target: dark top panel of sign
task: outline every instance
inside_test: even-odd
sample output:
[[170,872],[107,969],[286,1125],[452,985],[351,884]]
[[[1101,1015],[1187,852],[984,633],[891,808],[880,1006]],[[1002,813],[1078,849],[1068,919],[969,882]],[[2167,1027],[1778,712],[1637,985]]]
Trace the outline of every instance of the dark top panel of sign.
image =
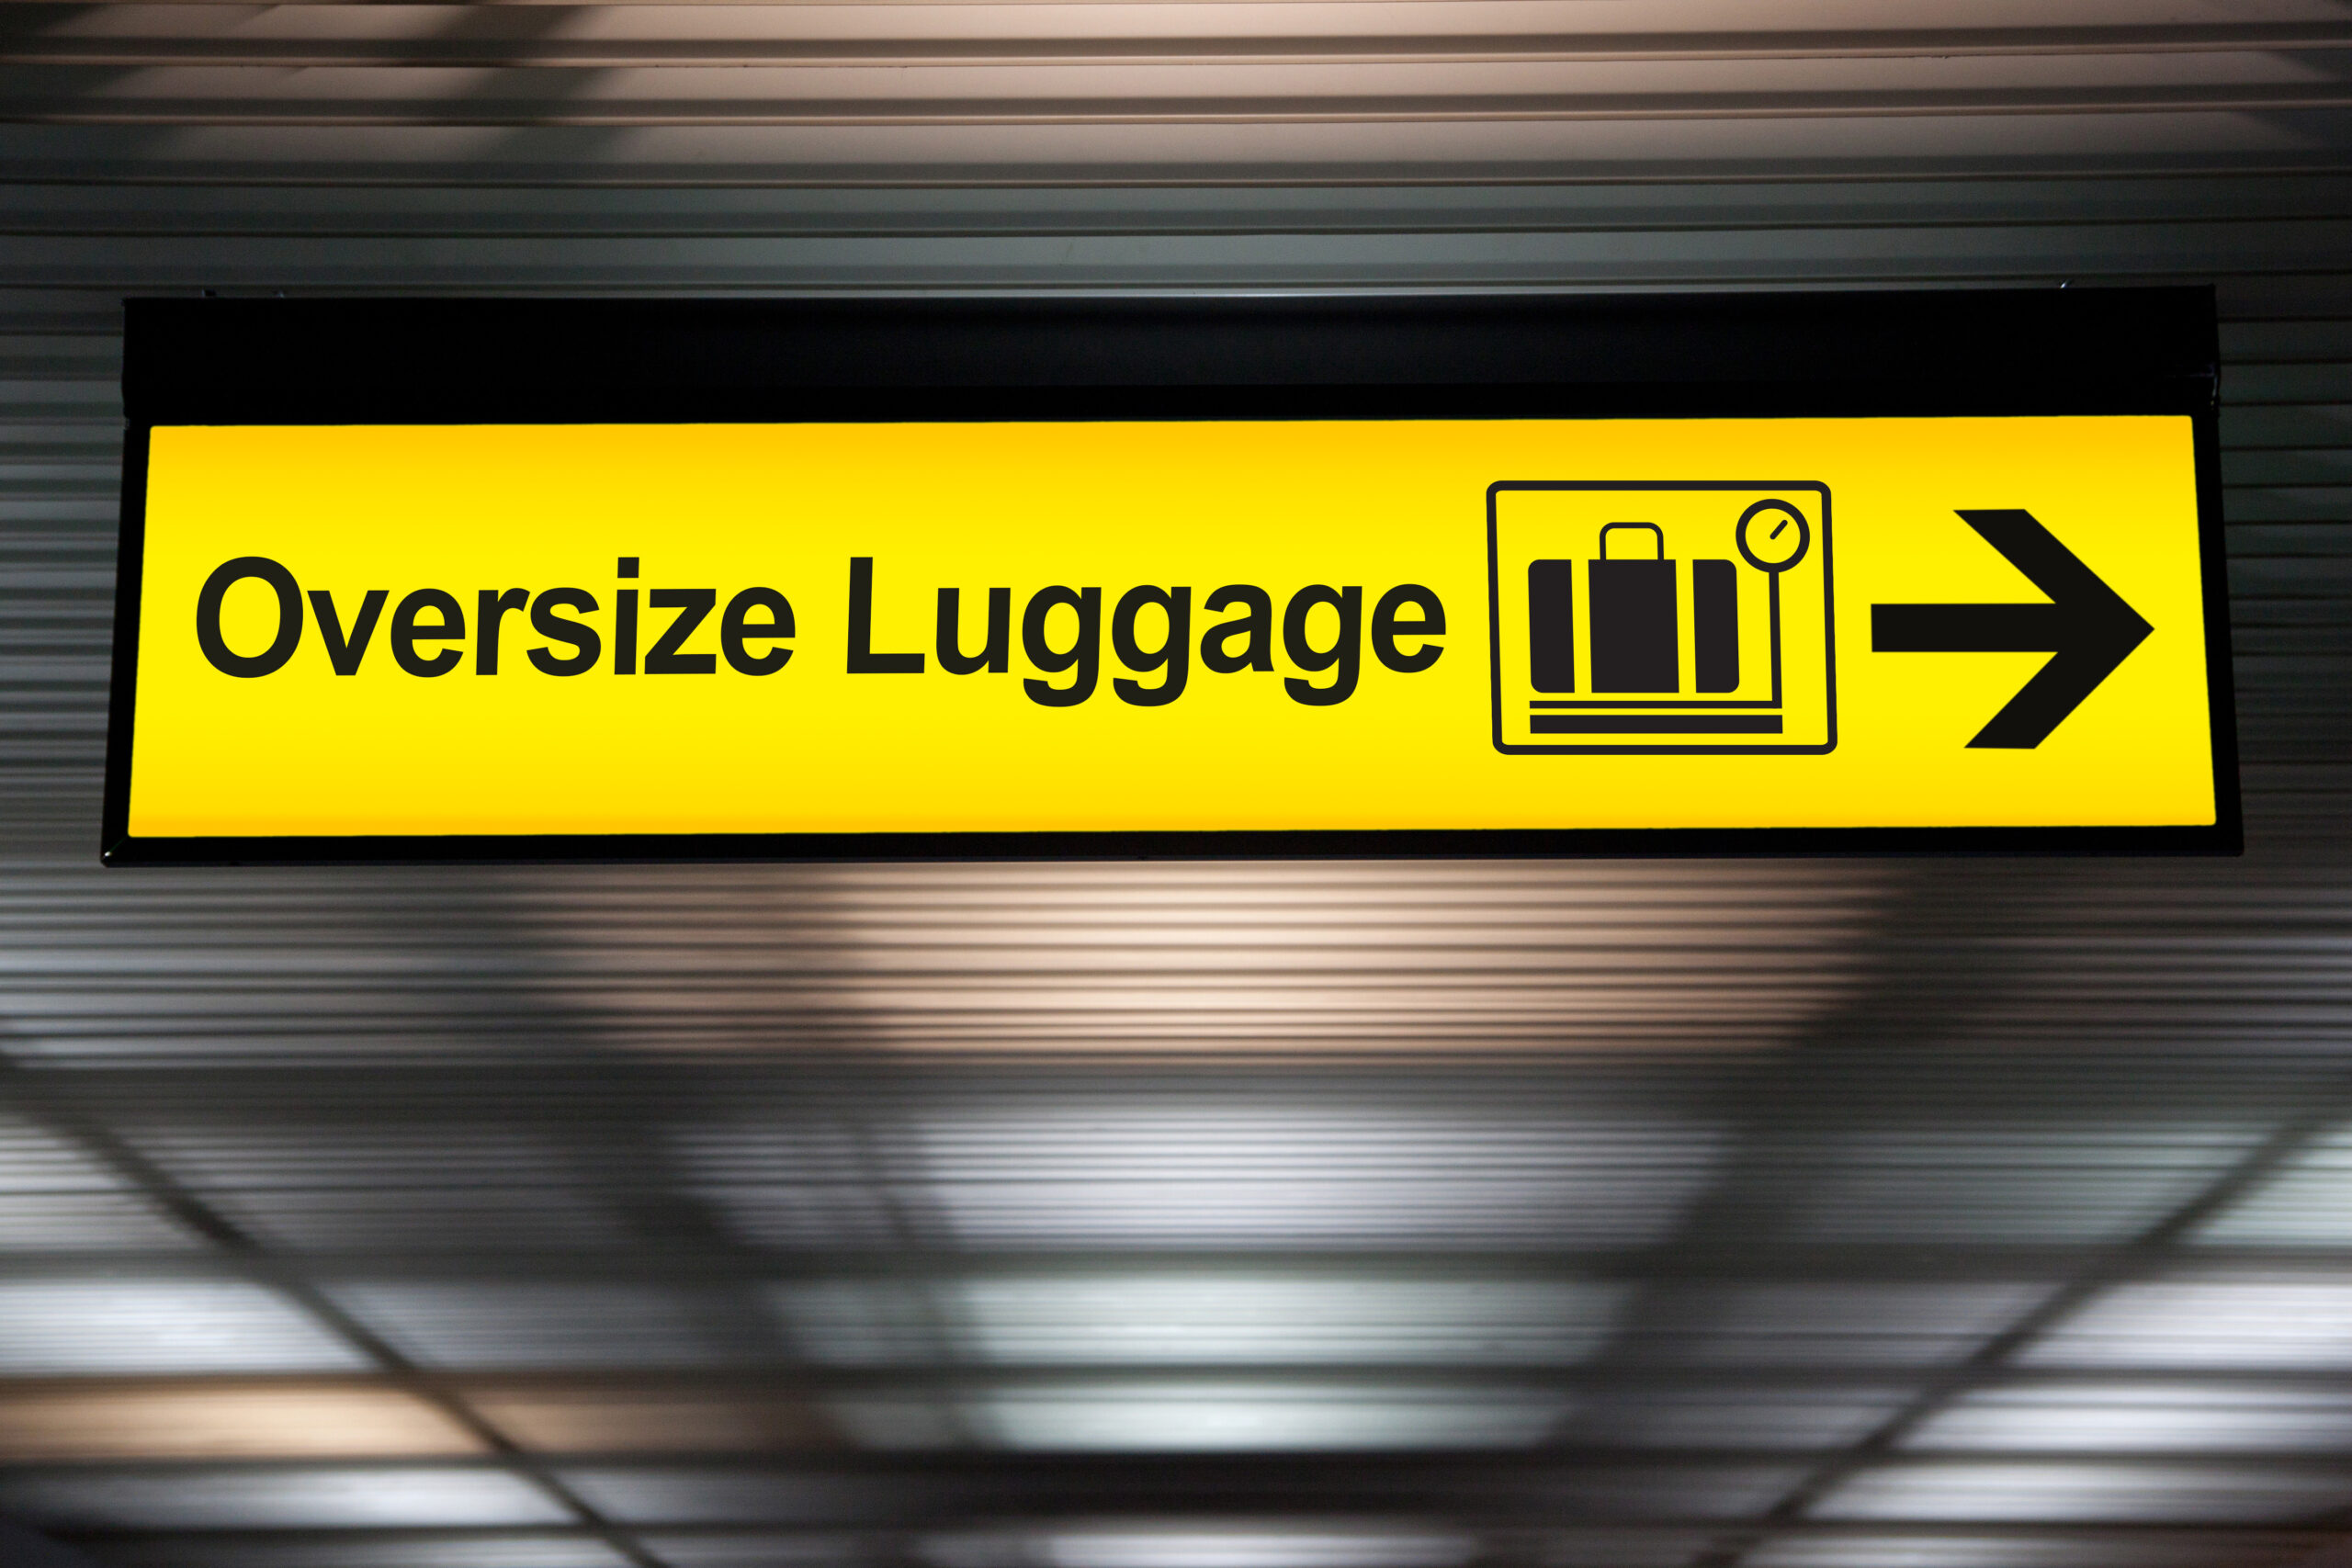
[[1090,300],[684,301],[491,299],[187,299],[130,301],[124,390],[133,424],[738,421],[1139,417],[1306,417],[2201,412],[2212,408],[2218,355],[2212,294],[2204,288],[2057,289],[1780,295]]

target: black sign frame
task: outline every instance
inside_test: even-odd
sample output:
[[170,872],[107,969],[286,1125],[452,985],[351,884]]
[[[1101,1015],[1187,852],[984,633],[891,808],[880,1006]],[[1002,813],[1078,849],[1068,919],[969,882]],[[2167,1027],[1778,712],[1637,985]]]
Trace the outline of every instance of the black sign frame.
[[[2218,459],[2218,328],[2211,288],[2026,289],[1698,295],[792,300],[503,299],[136,299],[126,302],[124,478],[101,856],[107,865],[445,862],[1626,856],[1970,853],[2232,854],[2244,847]],[[2172,414],[2193,419],[2217,820],[2206,826],[1849,829],[1478,829],[161,838],[129,833],[148,436],[156,424],[736,423],[1162,419],[1646,418]]]

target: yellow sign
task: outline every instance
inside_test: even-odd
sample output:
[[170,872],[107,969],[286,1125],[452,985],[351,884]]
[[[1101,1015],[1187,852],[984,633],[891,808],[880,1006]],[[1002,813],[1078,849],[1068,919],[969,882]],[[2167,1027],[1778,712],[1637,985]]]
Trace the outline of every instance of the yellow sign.
[[2217,821],[2193,422],[2184,415],[1999,418],[155,427],[148,446],[126,822],[134,840],[378,836],[2195,827]]

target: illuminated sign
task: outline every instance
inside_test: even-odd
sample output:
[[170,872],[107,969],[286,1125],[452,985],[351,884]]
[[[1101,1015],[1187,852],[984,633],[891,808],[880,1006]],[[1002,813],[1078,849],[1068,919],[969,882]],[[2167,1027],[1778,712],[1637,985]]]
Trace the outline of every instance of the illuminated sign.
[[1309,393],[1278,415],[1260,398],[1102,396],[1093,412],[1033,391],[907,398],[906,418],[876,417],[880,388],[839,418],[284,418],[250,397],[226,419],[161,408],[137,430],[109,799],[110,859],[475,853],[1566,852],[1580,849],[2052,846],[2227,849],[2236,832],[2202,412],[2143,405],[2040,412],[1562,414],[1534,398],[1459,417]]

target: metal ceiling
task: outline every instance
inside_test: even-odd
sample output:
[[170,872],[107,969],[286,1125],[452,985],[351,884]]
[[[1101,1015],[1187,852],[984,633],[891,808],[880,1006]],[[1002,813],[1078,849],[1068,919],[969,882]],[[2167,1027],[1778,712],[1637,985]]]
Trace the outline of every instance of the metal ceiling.
[[[9,6],[0,11],[0,1563],[220,1568],[2312,1568],[2352,1557],[2352,838],[2345,828],[2352,451],[2352,7],[2331,0],[1946,0],[1932,6],[1597,0],[1012,5]],[[125,292],[1770,287],[2211,280],[2224,310],[2223,434],[2251,852],[2243,862],[635,868],[99,874],[94,860],[119,432],[115,301]]]

